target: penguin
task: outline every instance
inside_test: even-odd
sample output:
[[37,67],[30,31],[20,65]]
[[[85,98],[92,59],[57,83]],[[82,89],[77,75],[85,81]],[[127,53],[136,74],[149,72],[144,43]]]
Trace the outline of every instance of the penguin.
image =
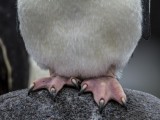
[[[30,92],[42,89],[47,89],[52,94],[57,94],[65,85],[72,86],[81,87],[80,94],[87,92],[92,92],[94,100],[101,110],[110,100],[114,100],[120,104],[125,105],[127,101],[127,98],[122,86],[118,81],[121,77],[123,71],[134,51],[140,39],[143,37],[147,39],[149,35],[149,30],[148,26],[149,22],[149,0],[44,0],[18,0],[18,16],[20,24],[19,26],[26,48],[28,52],[42,69],[46,69],[50,71],[50,76],[36,80],[29,91]],[[147,26],[146,28],[142,26]]]

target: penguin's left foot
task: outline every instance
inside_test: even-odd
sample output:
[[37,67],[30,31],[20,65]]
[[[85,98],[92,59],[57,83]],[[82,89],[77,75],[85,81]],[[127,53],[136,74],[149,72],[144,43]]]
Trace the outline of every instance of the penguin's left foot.
[[101,77],[97,78],[89,79],[84,80],[81,84],[81,88],[80,93],[81,94],[84,92],[92,92],[94,97],[95,102],[96,102],[99,107],[101,113],[102,110],[108,102],[109,100],[113,100],[118,102],[119,104],[124,105],[126,104],[127,99],[123,89],[119,82],[115,77],[116,76],[108,75],[105,77]]

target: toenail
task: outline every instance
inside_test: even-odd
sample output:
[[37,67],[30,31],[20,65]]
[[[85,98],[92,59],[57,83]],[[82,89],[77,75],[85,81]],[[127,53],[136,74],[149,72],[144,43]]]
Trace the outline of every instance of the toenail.
[[99,108],[101,114],[102,112],[102,111],[105,106],[105,101],[102,97],[99,102]]
[[126,104],[126,100],[123,96],[121,100],[123,105],[125,105]]
[[72,78],[71,80],[73,84],[77,84],[77,83],[76,79]]
[[105,101],[102,97],[99,102],[99,104],[103,106],[105,102]]
[[57,90],[53,87],[49,90],[53,93],[57,92],[55,91]]
[[30,88],[34,87],[35,86],[35,82],[33,82],[30,86]]
[[87,84],[84,84],[81,89],[79,93],[80,96],[83,92],[85,92],[85,91],[88,86]]
[[89,85],[85,84],[82,86],[82,89],[86,89],[88,86]]

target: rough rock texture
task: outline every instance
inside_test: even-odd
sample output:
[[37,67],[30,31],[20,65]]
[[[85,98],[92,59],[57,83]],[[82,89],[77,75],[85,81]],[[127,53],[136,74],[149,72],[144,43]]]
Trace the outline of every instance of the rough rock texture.
[[78,90],[77,90],[70,88],[65,88],[59,93],[55,99],[52,98],[48,92],[43,90],[44,91],[35,92],[29,95],[30,96],[27,95],[28,89],[12,92],[4,95],[0,97],[0,120],[160,120],[160,99],[146,93],[140,92],[139,91],[131,90],[126,89],[125,91],[127,95],[128,99],[128,101],[126,105],[127,109],[124,107],[113,101],[109,102],[108,104],[100,115],[98,108],[92,98],[91,94],[84,94],[80,96],[78,96]]

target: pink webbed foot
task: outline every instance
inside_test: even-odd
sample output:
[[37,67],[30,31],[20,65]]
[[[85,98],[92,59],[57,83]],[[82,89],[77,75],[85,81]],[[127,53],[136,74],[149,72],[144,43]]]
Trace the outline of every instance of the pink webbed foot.
[[42,89],[46,89],[52,94],[50,95],[55,95],[62,89],[64,85],[73,86],[77,87],[78,89],[79,85],[79,80],[75,78],[67,78],[59,76],[49,76],[51,77],[42,78],[33,82],[33,85],[30,89],[28,93],[29,94],[34,91]]
[[121,105],[125,105],[126,101],[126,96],[124,92],[122,87],[116,78],[111,76],[107,76],[109,77],[103,77],[90,79],[84,80],[81,84],[81,89],[80,94],[84,92],[92,92],[94,97],[95,102],[96,102],[100,109],[100,111],[103,109],[108,102],[110,100],[114,100],[121,104]]

